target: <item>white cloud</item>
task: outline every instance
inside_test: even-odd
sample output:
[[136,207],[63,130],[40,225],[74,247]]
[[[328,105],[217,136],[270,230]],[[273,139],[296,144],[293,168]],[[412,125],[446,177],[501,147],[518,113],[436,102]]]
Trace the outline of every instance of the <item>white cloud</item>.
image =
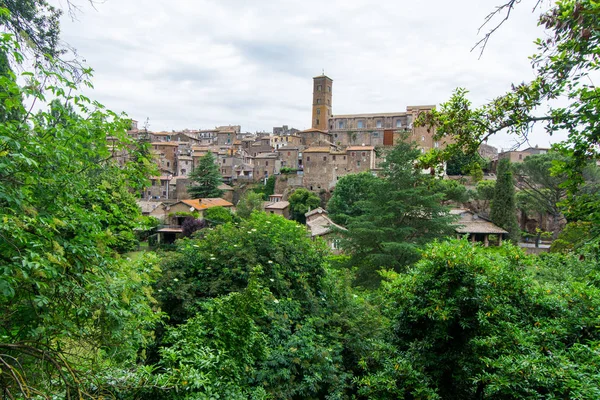
[[[63,40],[73,46],[96,71],[92,96],[115,111],[124,111],[140,121],[150,118],[151,129],[158,130],[210,127],[227,124],[241,124],[246,131],[267,130],[282,123],[303,129],[310,125],[312,78],[323,70],[334,80],[333,113],[401,111],[409,105],[438,104],[448,99],[455,87],[467,87],[474,104],[479,105],[506,91],[512,82],[520,82],[533,77],[527,57],[535,51],[533,40],[543,34],[526,4],[521,4],[508,21],[492,38],[483,56],[469,51],[478,39],[477,30],[485,17],[499,2],[492,0],[482,0],[372,3],[366,0],[303,1],[179,0],[162,1],[110,0],[96,5],[96,11],[83,0],[79,0],[83,12],[75,22],[66,17],[62,20]],[[511,138],[496,137],[490,143],[503,147],[511,146]],[[537,131],[532,141],[546,146],[549,140]]]

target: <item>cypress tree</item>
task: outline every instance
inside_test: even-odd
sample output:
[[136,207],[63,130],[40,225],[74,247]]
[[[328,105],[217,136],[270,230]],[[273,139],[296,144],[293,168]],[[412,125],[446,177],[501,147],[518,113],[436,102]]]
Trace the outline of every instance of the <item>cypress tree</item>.
[[515,195],[514,181],[511,164],[508,159],[502,159],[498,161],[497,174],[497,179],[494,191],[494,195],[491,206],[491,218],[492,222],[509,232],[509,239],[515,243],[519,241],[520,235],[520,229],[517,221]]

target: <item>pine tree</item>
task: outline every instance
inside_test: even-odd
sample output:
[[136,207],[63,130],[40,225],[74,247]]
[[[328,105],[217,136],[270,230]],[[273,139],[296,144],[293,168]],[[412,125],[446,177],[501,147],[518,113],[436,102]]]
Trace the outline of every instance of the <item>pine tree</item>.
[[415,145],[401,142],[386,156],[386,161],[383,165],[382,178],[370,184],[370,193],[365,193],[365,198],[354,203],[359,209],[348,220],[346,238],[341,244],[352,257],[351,263],[358,268],[357,278],[362,286],[377,286],[380,280],[378,270],[387,269],[402,271],[420,258],[420,251],[423,245],[452,232],[453,217],[449,215],[448,208],[442,205],[444,194],[432,189],[433,177],[414,167],[415,163],[421,153]]
[[491,206],[491,220],[497,225],[509,232],[509,239],[514,242],[518,242],[520,235],[520,231],[517,220],[514,181],[511,164],[508,159],[502,159],[498,162],[497,173],[497,179],[494,191],[494,195]]
[[220,197],[223,192],[219,187],[222,182],[222,178],[218,170],[218,167],[215,162],[215,158],[210,151],[206,155],[200,158],[198,164],[189,175],[190,182],[190,186],[188,186],[188,192],[192,198],[213,198]]

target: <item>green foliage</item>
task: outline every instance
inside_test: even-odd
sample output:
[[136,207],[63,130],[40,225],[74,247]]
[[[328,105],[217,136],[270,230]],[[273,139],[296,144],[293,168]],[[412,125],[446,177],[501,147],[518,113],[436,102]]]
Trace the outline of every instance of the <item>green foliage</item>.
[[267,181],[265,185],[265,193],[264,191],[265,200],[268,200],[269,196],[273,195],[274,194],[276,179],[276,177],[277,176],[273,175],[268,178],[267,177]]
[[[159,340],[156,366],[160,372],[158,387],[172,387],[170,391],[147,389],[143,398],[206,398],[220,396],[226,398],[317,398],[347,398],[357,390],[352,378],[360,372],[357,361],[369,357],[382,339],[385,323],[376,307],[354,292],[351,286],[352,277],[347,270],[332,271],[327,268],[326,250],[322,243],[311,241],[300,226],[279,216],[255,213],[249,219],[236,224],[221,225],[206,234],[202,240],[191,239],[178,242],[178,251],[163,261],[164,274],[157,286],[161,305],[170,317],[165,334],[158,332]],[[374,340],[364,340],[368,336]]]
[[552,244],[550,250],[551,252],[566,253],[579,249],[590,241],[593,236],[591,235],[592,231],[592,225],[590,222],[582,221],[575,221],[567,224],[558,237]]
[[445,203],[449,202],[462,203],[469,201],[471,194],[464,185],[455,180],[449,179],[436,179],[432,181],[431,188],[433,192],[440,193],[444,196],[442,200]]
[[496,182],[492,181],[479,181],[476,187],[476,195],[478,200],[490,201],[493,200],[495,189]]
[[[89,382],[96,379],[106,363],[130,365],[135,361],[137,351],[147,340],[148,328],[160,314],[153,312],[149,287],[156,273],[153,260],[147,258],[141,263],[132,263],[120,258],[116,252],[130,250],[136,241],[133,231],[141,216],[133,198],[126,187],[139,188],[146,183],[138,177],[150,173],[135,157],[135,147],[126,135],[126,120],[77,92],[76,80],[90,86],[88,69],[76,77],[56,64],[51,72],[38,64],[35,73],[22,73],[30,82],[22,88],[8,75],[2,77],[4,121],[0,126],[0,308],[0,358],[1,390],[8,396],[21,396],[24,387],[41,395],[63,393],[63,397],[74,396]],[[21,114],[21,99],[43,103],[47,97],[61,99],[50,108],[14,119]],[[8,34],[0,40],[1,53],[17,54],[17,46]],[[132,154],[121,168],[113,159],[113,154]],[[97,387],[107,383],[97,380]]]
[[448,213],[448,209],[441,204],[445,194],[435,192],[432,188],[435,183],[431,175],[423,174],[414,165],[421,152],[414,145],[401,142],[386,157],[386,161],[383,165],[383,178],[373,182],[371,192],[367,198],[355,203],[360,208],[361,214],[349,220],[347,225],[348,231],[343,233],[346,240],[342,241],[342,246],[352,257],[352,265],[358,266],[358,281],[361,285],[370,286],[378,285],[379,280],[378,269],[385,268],[400,270],[419,259],[421,246],[433,240],[444,236],[452,231],[451,223],[453,219]]
[[457,151],[449,156],[446,165],[446,171],[447,175],[471,175],[471,172],[478,167],[479,170],[487,166],[487,160],[485,160],[477,153],[471,154],[473,153],[468,154],[463,151]]
[[62,11],[53,6],[49,5],[47,1],[43,0],[5,0],[0,3],[0,8],[8,10],[8,15],[0,14],[0,24],[4,27],[5,31],[12,33],[16,39],[21,41],[27,47],[40,59],[50,60],[57,57],[65,51],[59,47],[60,42],[59,37],[60,31],[59,22]]
[[518,184],[521,189],[517,195],[521,198],[518,202],[525,211],[534,211],[547,214],[557,219],[563,218],[560,207],[561,202],[565,199],[567,192],[565,187],[568,177],[566,173],[557,171],[558,168],[568,162],[568,158],[558,153],[552,151],[545,154],[531,155],[525,158],[522,163],[516,164],[515,168],[517,176]]
[[468,173],[471,177],[473,183],[477,183],[483,179],[483,171],[481,165],[478,163],[472,163],[469,167],[468,169]]
[[[379,364],[371,374],[360,379],[362,394],[379,398],[429,398],[452,399],[478,398],[493,399],[567,398],[596,398],[599,394],[597,383],[600,375],[595,365],[600,359],[595,349],[600,339],[596,309],[600,304],[598,288],[568,278],[560,282],[538,282],[533,278],[531,261],[515,248],[506,246],[494,252],[470,244],[464,240],[430,245],[419,263],[406,274],[388,274],[389,282],[385,283],[382,295],[388,301],[385,310],[392,322],[391,342],[393,346],[379,356]],[[538,268],[546,268],[541,262]]]
[[188,192],[192,198],[217,198],[223,195],[223,191],[218,187],[222,184],[222,179],[218,167],[215,162],[216,160],[212,152],[208,152],[205,156],[201,157],[189,176],[190,185],[188,187]]
[[204,219],[210,224],[208,225],[214,226],[222,224],[230,223],[234,221],[234,216],[229,209],[222,207],[212,207],[204,210]]
[[280,173],[283,174],[296,174],[297,171],[298,170],[290,167],[283,167],[280,169]]
[[291,215],[292,219],[302,224],[306,222],[305,214],[310,210],[315,209],[319,207],[321,202],[320,198],[314,193],[304,188],[298,188],[289,196],[288,200],[290,204]]
[[515,196],[514,180],[512,172],[512,167],[510,161],[505,158],[498,161],[497,178],[494,191],[494,197],[491,206],[491,212],[490,214],[492,222],[509,232],[509,237],[514,243],[519,241],[520,230],[517,222]]
[[[480,108],[473,109],[464,89],[457,89],[449,101],[433,112],[421,115],[416,123],[432,128],[437,127],[436,138],[451,137],[451,143],[439,158],[446,159],[460,151],[475,155],[478,145],[492,135],[502,132],[518,136],[519,141],[526,139],[534,123],[543,124],[548,133],[567,132],[568,139],[554,147],[567,158],[562,166],[552,168],[554,177],[566,177],[563,187],[567,189],[568,196],[566,209],[576,215],[587,216],[585,220],[594,220],[594,225],[600,226],[600,216],[597,198],[587,194],[582,197],[579,193],[585,183],[582,173],[590,162],[598,161],[599,137],[596,129],[600,104],[599,88],[591,83],[600,66],[596,61],[600,49],[599,8],[597,2],[590,0],[557,0],[539,19],[539,24],[545,28],[545,36],[536,41],[538,52],[531,57],[535,78],[529,82],[512,85],[510,90]],[[517,2],[509,2],[497,11],[511,10]],[[542,202],[546,204],[553,191],[547,191]],[[567,220],[573,221],[580,218],[571,218]],[[536,191],[530,189],[533,197]]]
[[349,219],[361,215],[362,211],[359,202],[366,200],[373,190],[373,187],[379,179],[369,172],[361,172],[363,173],[345,175],[338,180],[333,194],[327,205],[327,210],[332,220],[337,223],[342,225],[346,225]]
[[[253,213],[249,218],[237,224],[226,224],[217,226],[200,240],[184,240],[178,244],[178,251],[165,259],[163,266],[165,272],[157,287],[162,293],[159,297],[172,320],[177,315],[190,315],[199,299],[218,296],[241,290],[247,286],[250,273],[256,266],[261,266],[264,270],[259,282],[271,291],[277,298],[289,296],[309,302],[314,301],[319,280],[324,273],[323,266],[324,246],[316,246],[306,237],[304,229],[300,226],[279,216],[262,213]],[[177,311],[170,311],[172,307],[177,307]]]
[[241,218],[245,219],[249,218],[254,211],[263,211],[263,197],[261,194],[249,191],[242,196],[236,207],[236,214]]
[[276,178],[277,179],[275,175],[270,175],[272,176],[268,177],[264,185],[263,184],[259,184],[258,186],[253,189],[254,192],[260,194],[262,199],[265,201],[269,200],[269,198],[274,192],[276,182]]

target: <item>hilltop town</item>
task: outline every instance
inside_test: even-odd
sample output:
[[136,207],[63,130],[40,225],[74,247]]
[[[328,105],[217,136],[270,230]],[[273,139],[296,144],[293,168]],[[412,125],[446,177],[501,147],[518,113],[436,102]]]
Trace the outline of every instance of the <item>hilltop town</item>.
[[[149,142],[160,175],[151,177],[152,184],[141,193],[139,197],[149,201],[169,201],[189,198],[185,190],[190,183],[188,177],[200,158],[210,152],[214,155],[224,182],[231,186],[252,182],[259,182],[281,173],[282,169],[295,175],[287,177],[285,187],[277,186],[281,190],[303,187],[316,192],[332,190],[341,176],[368,171],[375,173],[384,156],[380,150],[392,147],[401,140],[416,142],[423,153],[435,148],[443,148],[447,143],[434,139],[435,130],[414,126],[413,122],[420,113],[430,111],[434,106],[408,106],[404,111],[361,114],[333,114],[333,80],[325,75],[313,77],[312,125],[311,129],[299,130],[285,125],[273,128],[272,132],[244,133],[240,125],[227,125],[204,130],[187,130],[168,132],[153,132],[139,127],[137,121],[133,121],[128,134],[135,139]],[[497,156],[497,149],[483,143],[481,149],[482,155],[491,160]]]

